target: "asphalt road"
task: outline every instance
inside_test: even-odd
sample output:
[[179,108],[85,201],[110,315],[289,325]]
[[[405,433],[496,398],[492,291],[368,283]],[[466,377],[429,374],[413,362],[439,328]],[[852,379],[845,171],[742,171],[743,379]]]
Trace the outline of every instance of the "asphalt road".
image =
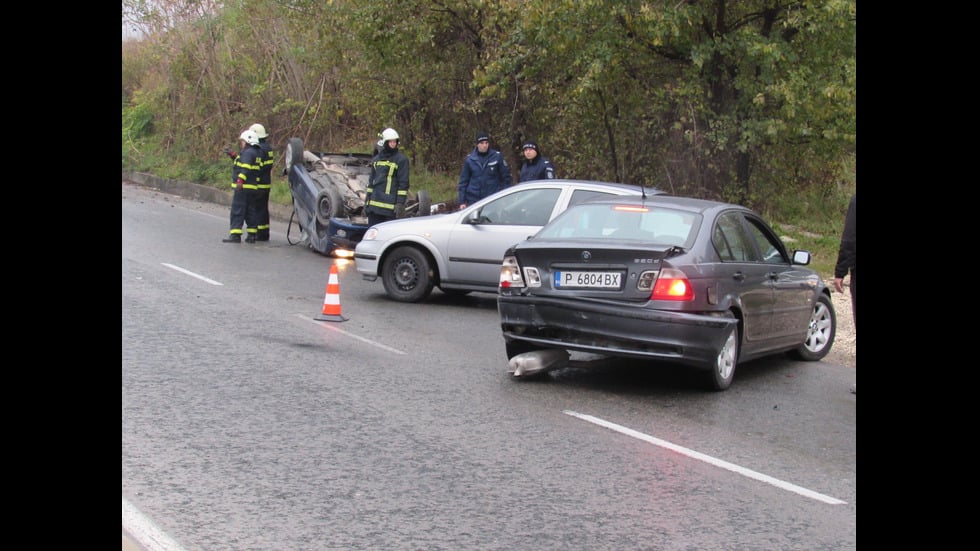
[[[282,224],[275,224],[270,244],[220,244],[227,230],[227,206],[123,186],[123,526],[147,551],[187,549],[683,549],[706,548],[775,549],[851,549],[856,547],[856,397],[840,390],[850,384],[854,369],[828,362],[793,362],[782,358],[741,365],[732,390],[705,394],[681,371],[635,369],[627,364],[592,370],[565,370],[544,382],[527,384],[508,380],[493,296],[451,297],[437,292],[423,305],[396,304],[383,297],[380,282],[363,282],[348,264],[285,244]],[[341,266],[342,305],[349,322],[333,324],[311,321],[321,307],[329,265]]]
[[[197,201],[201,202],[202,208],[211,209],[215,212],[221,212],[217,207],[226,208],[230,207],[231,193],[198,184],[166,179],[143,173],[123,172],[122,177],[124,185],[135,185],[148,190],[154,190],[175,200],[178,198],[185,199],[190,203]],[[270,204],[270,216],[282,225],[288,223],[290,217],[291,209],[282,205]],[[144,549],[123,529],[122,536],[122,551],[155,551],[150,549]],[[155,531],[149,537],[160,536]],[[148,537],[145,533],[139,537]],[[280,234],[280,239],[286,237]],[[155,549],[163,549],[161,546]]]

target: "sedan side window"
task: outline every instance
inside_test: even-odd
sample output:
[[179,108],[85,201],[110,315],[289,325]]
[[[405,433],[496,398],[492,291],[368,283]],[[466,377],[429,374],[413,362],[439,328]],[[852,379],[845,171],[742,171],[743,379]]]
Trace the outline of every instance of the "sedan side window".
[[509,194],[487,204],[481,210],[481,217],[485,224],[544,226],[550,218],[561,192],[561,189],[533,189]]
[[741,222],[741,217],[738,213],[731,212],[720,215],[712,234],[712,242],[722,261],[747,262],[755,262],[759,261],[755,248]]
[[777,238],[776,237],[758,227],[756,221],[752,218],[746,217],[748,224],[749,230],[762,255],[762,262],[776,264],[781,264],[788,263],[788,259],[783,254],[780,246],[772,240]]
[[721,260],[730,262],[735,260],[735,257],[731,247],[727,240],[721,225],[719,224],[715,226],[712,238],[712,242]]

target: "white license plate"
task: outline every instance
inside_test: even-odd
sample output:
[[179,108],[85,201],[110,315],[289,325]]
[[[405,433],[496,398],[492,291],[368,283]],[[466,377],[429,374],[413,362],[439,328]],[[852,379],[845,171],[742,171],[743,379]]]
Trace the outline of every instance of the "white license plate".
[[615,272],[570,271],[556,271],[554,278],[554,284],[556,288],[568,288],[572,287],[581,288],[620,288],[621,284],[621,272]]

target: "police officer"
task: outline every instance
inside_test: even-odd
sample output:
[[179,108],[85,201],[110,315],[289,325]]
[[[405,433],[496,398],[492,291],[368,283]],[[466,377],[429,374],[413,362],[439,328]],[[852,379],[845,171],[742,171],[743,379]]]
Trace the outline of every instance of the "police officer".
[[369,226],[404,216],[409,187],[409,162],[406,156],[398,149],[400,142],[399,134],[392,128],[387,128],[380,134],[383,145],[371,161],[371,170],[366,195],[365,207]]
[[458,182],[458,201],[460,209],[511,185],[511,175],[509,167],[500,151],[489,148],[489,134],[484,131],[479,131],[476,137],[476,148],[465,158]]
[[535,141],[530,139],[525,141],[522,147],[525,160],[520,171],[519,182],[543,179],[552,179],[556,178],[554,167],[550,159],[540,155],[539,147]]
[[268,241],[270,237],[270,223],[269,200],[271,189],[271,175],[274,162],[274,153],[272,147],[267,140],[268,135],[263,125],[255,122],[249,129],[257,135],[263,155],[260,172],[255,206],[257,221],[257,228],[256,241]]

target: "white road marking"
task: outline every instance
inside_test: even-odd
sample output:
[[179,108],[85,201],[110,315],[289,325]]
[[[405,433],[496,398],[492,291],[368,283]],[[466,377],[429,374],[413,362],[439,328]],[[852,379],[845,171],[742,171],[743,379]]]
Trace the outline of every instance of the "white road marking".
[[200,275],[192,272],[180,267],[167,263],[160,263],[163,265],[170,268],[180,272],[186,274],[206,282],[210,284],[219,286],[223,286],[223,284],[219,282]]
[[146,517],[123,496],[122,501],[122,527],[132,539],[139,543],[147,551],[183,551],[182,547],[154,524],[151,520]]
[[343,334],[347,336],[361,341],[367,344],[395,353],[401,355],[403,355],[407,353],[388,346],[345,331],[328,322],[313,319],[313,317],[297,313],[296,316],[316,324],[320,326]]
[[615,431],[679,453],[690,457],[772,485],[822,502],[834,505],[846,504],[846,502],[751,470],[683,447],[601,419],[593,416],[566,410],[563,413]]
[[[322,322],[311,317],[296,313],[297,316],[317,324],[321,326],[343,334],[347,336],[361,341],[365,343],[400,355],[405,355],[406,352],[396,349],[375,341],[367,339],[352,333],[347,332],[332,325],[328,322]],[[213,285],[223,285],[223,284],[174,265],[166,263],[162,263],[163,265],[191,276],[200,279]]]

